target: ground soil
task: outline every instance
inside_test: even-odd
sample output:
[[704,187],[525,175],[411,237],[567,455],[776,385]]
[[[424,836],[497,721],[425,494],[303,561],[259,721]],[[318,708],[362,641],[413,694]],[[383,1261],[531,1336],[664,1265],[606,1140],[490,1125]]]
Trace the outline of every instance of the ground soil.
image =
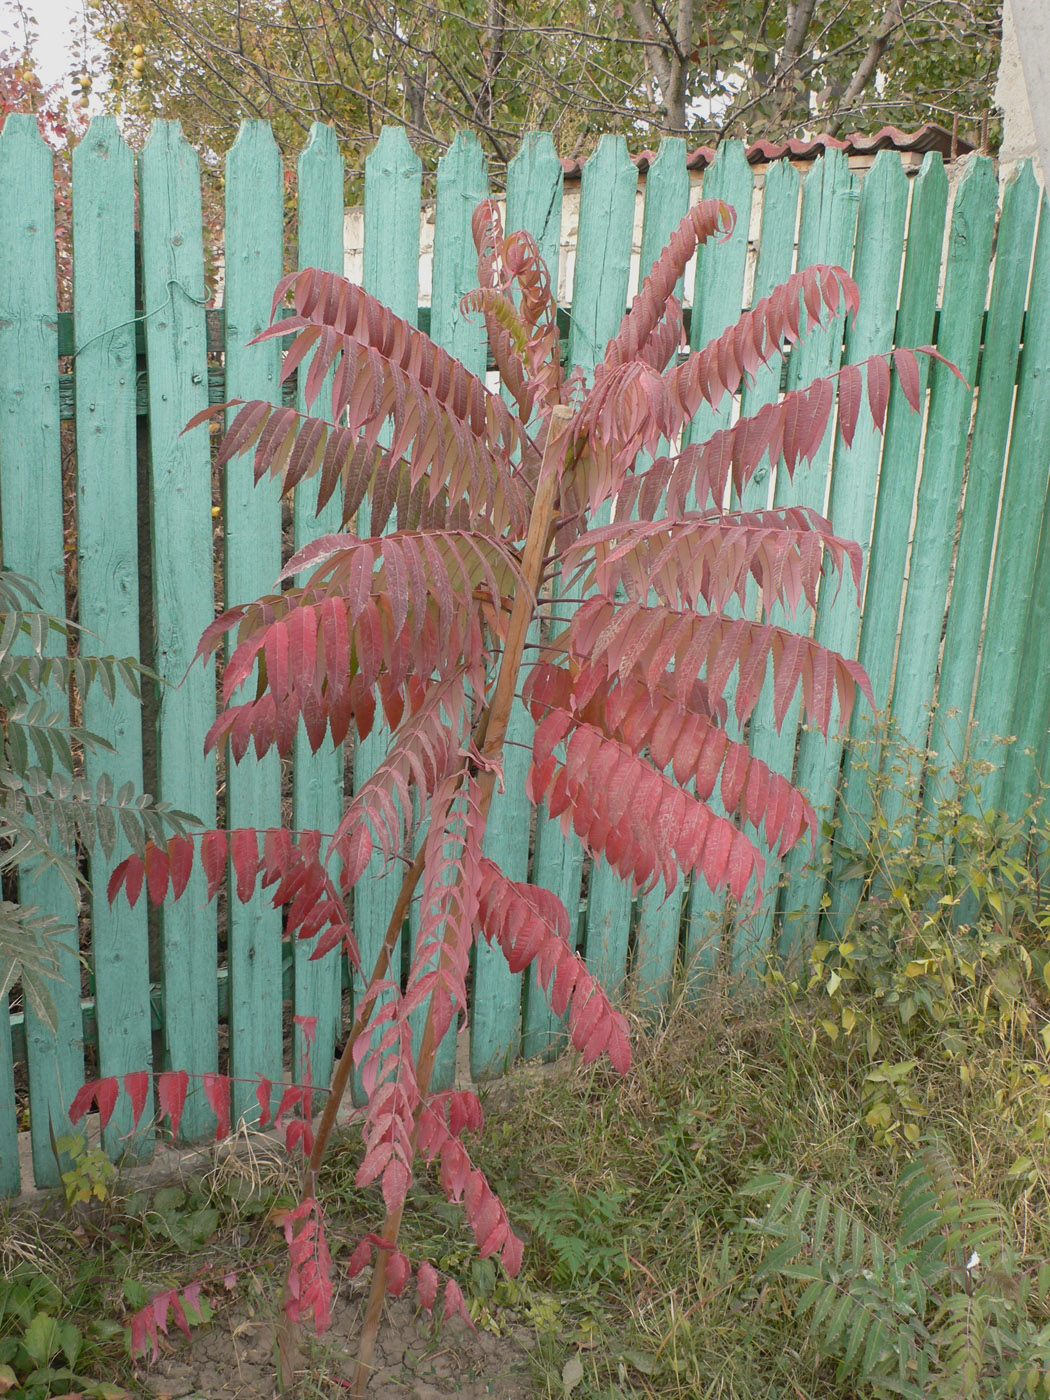
[[[535,1339],[526,1328],[509,1325],[499,1337],[485,1331],[473,1332],[458,1318],[437,1327],[408,1300],[390,1300],[377,1344],[374,1375],[367,1392],[371,1400],[444,1400],[532,1400],[539,1393],[528,1355]],[[216,1319],[209,1327],[195,1333],[192,1345],[176,1333],[176,1340],[145,1378],[145,1389],[159,1400],[267,1400],[278,1397],[274,1358],[274,1319],[271,1313],[254,1315],[242,1307]],[[302,1363],[303,1393],[310,1396],[338,1395],[353,1377],[363,1292],[344,1290],[333,1313],[333,1327],[320,1343],[309,1344]]]

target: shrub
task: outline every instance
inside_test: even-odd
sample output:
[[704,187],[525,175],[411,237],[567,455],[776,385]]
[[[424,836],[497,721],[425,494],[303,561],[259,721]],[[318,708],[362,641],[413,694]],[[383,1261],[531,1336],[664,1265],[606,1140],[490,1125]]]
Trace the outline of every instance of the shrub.
[[[514,1274],[523,1246],[461,1138],[482,1125],[479,1101],[471,1092],[431,1093],[436,1048],[464,1009],[471,948],[479,935],[501,948],[514,972],[532,965],[585,1061],[606,1055],[621,1074],[630,1064],[626,1022],[571,947],[569,913],[550,891],[508,878],[481,850],[512,705],[520,692],[537,722],[527,793],[637,890],[695,875],[743,900],[763,875],[760,841],[784,853],[816,828],[810,802],[730,734],[728,694],[743,726],[770,671],[778,723],[800,688],[806,717],[827,733],[834,710],[847,725],[858,689],[872,695],[860,666],[767,619],[774,605],[814,604],[826,568],[860,577],[861,554],[813,510],[738,512],[726,507],[767,456],[791,474],[820,447],[836,404],[836,379],[823,378],[696,444],[670,449],[702,404],[725,408],[748,379],[829,317],[857,309],[857,287],[842,269],[815,266],[798,273],[704,350],[681,359],[682,310],[672,291],[698,245],[733,227],[733,210],[709,200],[690,211],[643,285],[590,384],[563,371],[551,281],[531,236],[503,233],[495,204],[484,202],[474,216],[480,287],[463,299],[465,312],[483,317],[506,401],[404,320],[340,277],[311,269],[283,279],[274,296],[274,323],[259,339],[292,336],[282,375],[302,375],[309,409],[325,396],[325,418],[264,402],[241,403],[218,453],[219,465],[253,451],[256,477],[281,476],[285,492],[316,476],[321,507],[340,489],[346,533],[319,538],[289,562],[276,594],[226,611],[202,637],[202,657],[236,639],[223,678],[223,708],[207,744],[288,755],[301,722],[313,746],[368,736],[381,709],[390,741],[374,776],[353,796],[334,834],[237,831],[173,840],[119,865],[110,892],[181,894],[197,852],[215,894],[231,860],[241,900],[261,881],[286,911],[286,937],[319,937],[314,957],[341,945],[366,980],[317,1132],[299,1134],[309,1156],[302,1203],[285,1224],[293,1258],[286,1315],[327,1324],[332,1290],[315,1184],[340,1099],[356,1064],[368,1095],[358,1185],[381,1184],[387,1221],[353,1251],[350,1273],[375,1265],[356,1385],[362,1388],[385,1289],[400,1294],[414,1274],[422,1306],[433,1308],[441,1282],[429,1262],[410,1261],[398,1246],[400,1222],[418,1158],[438,1162],[449,1199],[463,1202],[482,1257],[496,1256]],[[403,885],[376,965],[364,970],[343,903],[376,853],[405,866]],[[879,428],[885,420],[891,365],[883,358],[843,369],[837,385],[840,432],[851,441],[865,396]],[[580,591],[565,626],[525,657],[528,628],[547,615],[550,580]],[[419,931],[404,987],[389,963],[412,899],[420,899]],[[894,352],[903,392],[919,406],[919,376],[914,351]],[[371,504],[371,537],[348,532],[366,498]],[[427,1007],[423,1043],[414,1049],[410,1017]],[[457,1283],[445,1283],[445,1313],[463,1309]],[[761,601],[759,621],[735,605]],[[711,809],[716,788],[728,817]]]
[[165,841],[171,831],[182,837],[195,819],[134,790],[130,783],[115,792],[112,780],[103,774],[92,788],[79,774],[79,757],[85,751],[113,751],[108,741],[70,721],[71,691],[82,701],[90,686],[99,685],[110,699],[120,683],[138,698],[142,668],[129,658],[49,656],[48,642],[55,632],[68,641],[76,631],[74,623],[44,613],[32,582],[9,571],[0,571],[0,717],[4,729],[0,760],[0,871],[5,875],[3,900],[0,904],[0,997],[19,980],[30,1007],[53,1032],[56,1028],[54,1002],[49,985],[59,974],[59,941],[77,931],[25,900],[28,881],[46,869],[57,871],[77,901],[83,883],[79,857],[97,850],[111,862],[121,832],[141,854],[149,841]]

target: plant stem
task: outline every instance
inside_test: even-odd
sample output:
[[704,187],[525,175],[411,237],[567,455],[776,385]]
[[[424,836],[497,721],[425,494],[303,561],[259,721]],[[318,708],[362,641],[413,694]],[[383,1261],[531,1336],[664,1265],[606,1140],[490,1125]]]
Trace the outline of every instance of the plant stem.
[[[564,436],[573,416],[569,407],[558,405],[553,409],[520,569],[526,585],[515,597],[495,689],[476,730],[482,762],[478,782],[480,823],[485,824],[494,794],[496,775],[512,710],[528,629],[535,614],[544,560],[551,538],[560,474],[556,468],[557,458],[564,449]],[[403,1204],[386,1217],[381,1238],[388,1247],[378,1250],[358,1348],[357,1365],[351,1391],[352,1400],[361,1400],[372,1371],[372,1361],[386,1290],[387,1261],[397,1243],[403,1214]],[[428,1097],[438,1048],[431,1003],[423,1033],[417,1069],[420,1110]],[[417,1109],[412,1147],[420,1120]]]
[[[305,1186],[308,1195],[315,1196],[317,1175],[336,1121],[337,1113],[348,1084],[353,1065],[353,1051],[358,1039],[368,1023],[368,1018],[360,1019],[362,1007],[345,1045],[336,1068],[327,1100],[318,1128],[306,1171]],[[393,949],[401,930],[424,866],[424,852],[422,848],[406,874],[368,985],[372,986],[386,974]]]

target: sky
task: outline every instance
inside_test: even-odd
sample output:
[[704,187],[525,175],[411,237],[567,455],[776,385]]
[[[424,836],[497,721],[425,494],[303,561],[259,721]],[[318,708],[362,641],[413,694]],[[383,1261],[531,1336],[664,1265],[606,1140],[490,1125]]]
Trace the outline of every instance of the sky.
[[0,0],[0,30],[13,38],[21,39],[23,25],[18,10],[23,9],[36,19],[36,40],[35,49],[38,71],[43,82],[67,84],[71,75],[72,57],[69,46],[76,31],[82,24],[84,0],[20,0]]

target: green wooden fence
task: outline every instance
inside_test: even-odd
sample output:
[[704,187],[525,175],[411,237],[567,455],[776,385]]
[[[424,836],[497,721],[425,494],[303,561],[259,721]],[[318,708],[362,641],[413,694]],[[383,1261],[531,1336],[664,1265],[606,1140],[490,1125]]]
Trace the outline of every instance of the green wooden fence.
[[[344,751],[296,749],[289,775],[274,758],[228,768],[199,756],[215,709],[214,668],[185,669],[218,601],[240,602],[270,589],[287,552],[337,522],[317,519],[303,490],[289,529],[273,487],[253,488],[247,462],[214,479],[206,433],[179,437],[185,422],[209,401],[279,394],[277,343],[252,348],[286,257],[285,176],[267,125],[247,123],[227,157],[223,309],[208,306],[198,160],[175,124],[158,123],[136,157],[108,118],[97,119],[73,156],[73,313],[57,313],[52,155],[31,118],[9,117],[0,136],[0,506],[4,565],[37,579],[49,611],[64,613],[66,573],[77,556],[79,620],[93,633],[84,646],[143,659],[168,683],[154,711],[90,696],[84,720],[118,750],[88,763],[213,822],[221,800],[228,824],[334,829],[344,790],[375,767],[381,738]],[[936,155],[910,176],[892,151],[861,173],[835,150],[801,169],[785,161],[757,173],[738,144],[726,144],[703,178],[704,193],[729,200],[741,215],[732,239],[704,249],[684,288],[693,347],[704,344],[799,265],[833,261],[853,270],[863,303],[854,325],[832,325],[744,391],[751,412],[789,386],[880,351],[935,342],[974,388],[933,365],[924,414],[912,414],[895,388],[885,438],[861,428],[849,450],[831,427],[813,466],[793,483],[763,467],[742,504],[826,505],[839,533],[862,542],[867,580],[863,609],[846,588],[826,590],[815,613],[790,621],[862,663],[915,759],[890,810],[905,838],[927,746],[954,763],[967,751],[992,765],[979,801],[1021,815],[1038,785],[1050,711],[1050,528],[1042,529],[1050,461],[1050,218],[1027,166],[999,193],[992,163],[976,156],[949,174]],[[19,1192],[18,1118],[28,1099],[34,1180],[56,1181],[50,1137],[67,1129],[66,1108],[84,1079],[144,1069],[228,1070],[238,1083],[235,1111],[252,1112],[255,1077],[302,1076],[306,1047],[294,1017],[317,1017],[314,1078],[330,1074],[344,1000],[355,995],[336,954],[312,963],[305,945],[283,956],[279,918],[265,901],[208,905],[201,876],[159,916],[105,901],[106,869],[94,867],[77,946],[65,949],[57,1038],[26,1012],[0,1017],[0,1192]],[[682,959],[698,979],[800,946],[823,916],[841,930],[859,890],[847,870],[813,870],[804,851],[769,866],[780,884],[757,917],[740,918],[702,885],[632,900],[626,888],[541,815],[531,851],[523,789],[530,721],[519,706],[486,847],[518,879],[529,872],[579,911],[577,941],[610,990],[628,991],[649,1011],[664,1005]],[[470,212],[490,187],[486,162],[474,138],[460,136],[437,168],[432,304],[419,307],[421,166],[401,130],[386,129],[366,165],[364,285],[480,372],[486,363],[482,331],[458,312],[474,275]],[[630,299],[639,179],[622,138],[608,136],[583,171],[567,357],[588,371],[600,358]],[[851,742],[871,737],[869,713],[830,741],[799,728],[797,708],[778,734],[767,695],[750,724],[756,752],[806,787],[822,816],[861,842],[873,812],[866,764],[850,762]],[[468,1063],[475,1078],[501,1072],[517,1055],[553,1052],[562,1031],[540,995],[483,945],[474,970]],[[343,263],[343,167],[332,131],[316,127],[298,162],[298,265],[339,269]],[[530,229],[550,261],[559,255],[564,175],[550,137],[531,135],[508,167],[508,225]],[[645,181],[640,261],[648,265],[697,193],[682,140],[666,140]],[[354,919],[366,962],[385,926],[395,892],[376,872],[356,889]],[[105,1136],[108,1150],[148,1156],[153,1138],[119,1110]],[[65,889],[47,877],[22,889],[22,898],[76,923]],[[183,1126],[190,1137],[206,1137],[215,1125],[202,1092],[191,1090]],[[927,782],[928,801],[949,795],[943,772]],[[439,1072],[448,1083],[458,1060],[450,1041]],[[688,430],[694,439],[715,424],[708,412]]]

